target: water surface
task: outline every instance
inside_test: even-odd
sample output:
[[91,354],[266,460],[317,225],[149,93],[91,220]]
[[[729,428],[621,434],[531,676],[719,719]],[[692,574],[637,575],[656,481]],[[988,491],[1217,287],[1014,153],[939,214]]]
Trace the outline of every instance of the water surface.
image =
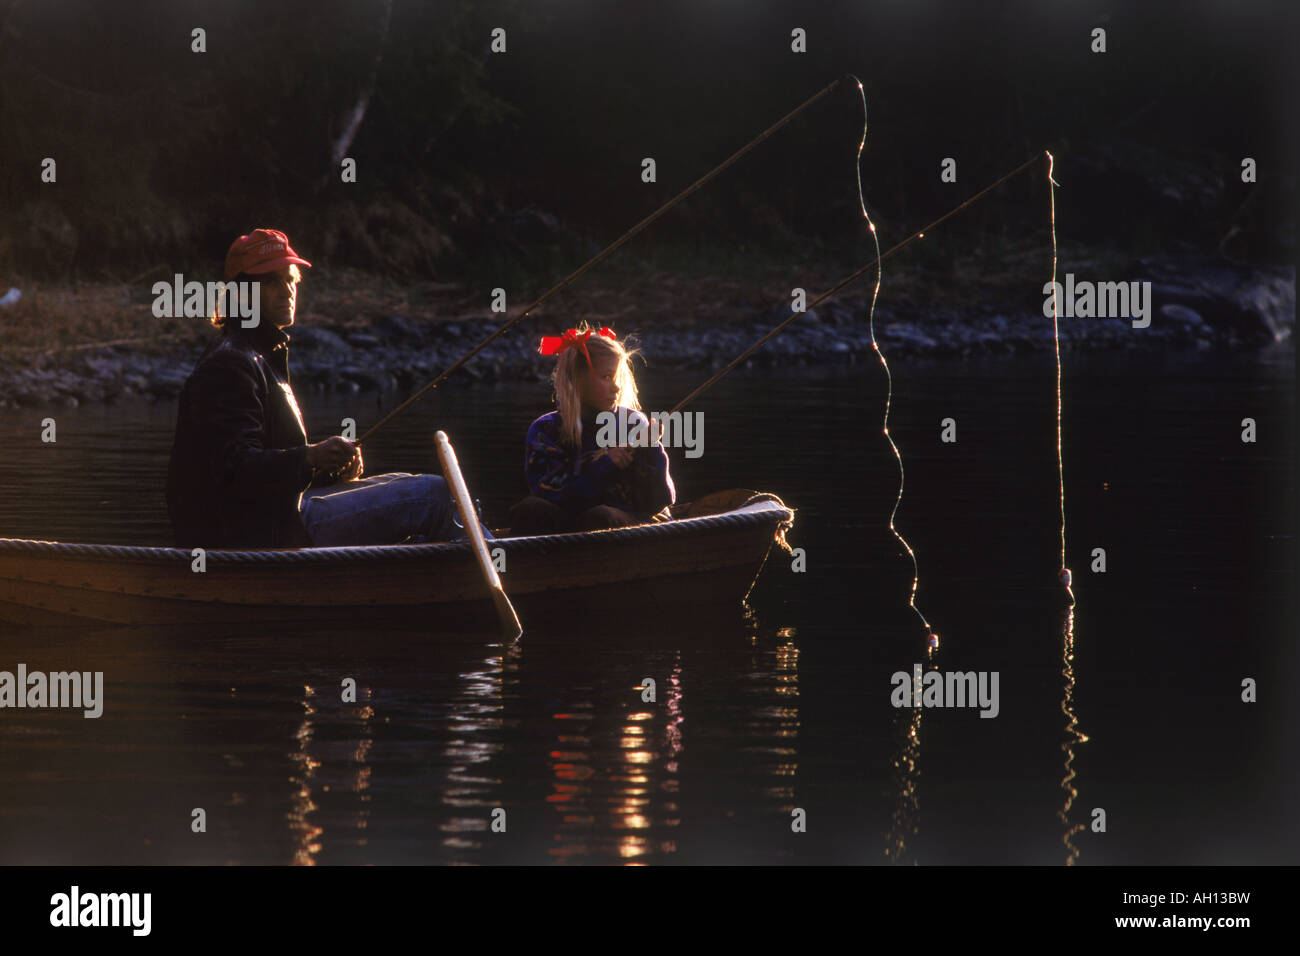
[[[1067,830],[1105,809],[1107,831],[1075,834],[1079,864],[1293,863],[1295,857],[1294,680],[1294,352],[1258,356],[1067,354],[1064,451],[1069,553],[1077,593],[1070,701],[1065,696],[1053,365],[1049,356],[895,364],[891,430],[906,459],[906,492],[896,521],[920,561],[918,604],[941,635],[940,668],[1000,672],[1000,715],[981,720],[976,710],[923,710],[914,746],[905,738],[916,713],[890,706],[890,675],[923,659],[924,635],[907,603],[913,570],[887,529],[899,472],[879,429],[884,384],[877,365],[734,374],[698,402],[706,423],[703,458],[672,457],[680,498],[738,485],[778,493],[799,512],[790,543],[805,550],[805,573],[776,550],[747,602],[721,623],[628,636],[623,624],[650,612],[629,606],[625,618],[593,619],[577,606],[560,636],[504,648],[487,637],[428,630],[343,632],[84,629],[3,632],[0,668],[104,670],[107,702],[100,720],[54,711],[0,710],[0,863],[716,863],[1065,863]],[[172,405],[124,402],[99,408],[6,410],[0,422],[0,533],[13,537],[139,544],[168,543],[162,490],[175,413]],[[366,445],[367,472],[436,470],[433,431],[448,430],[472,489],[495,522],[522,493],[523,430],[547,406],[546,386],[532,383],[441,387]],[[383,412],[374,395],[299,394],[313,439],[353,417],[362,431]],[[706,375],[655,371],[639,375],[647,408],[668,408]],[[1259,680],[1260,703],[1240,702],[1242,677]],[[1259,442],[1241,443],[1241,418],[1257,419]],[[45,416],[57,418],[57,443],[38,440]],[[939,442],[941,419],[956,419],[957,443]],[[1093,548],[1106,549],[1106,573],[1089,572]],[[206,810],[207,833],[191,832],[192,809]],[[341,681],[356,680],[357,702],[341,702]],[[656,679],[657,701],[641,701],[644,677]],[[793,809],[806,811],[806,833],[791,832]],[[506,832],[489,829],[496,807],[506,810]],[[1067,708],[1088,740],[1066,733]]]

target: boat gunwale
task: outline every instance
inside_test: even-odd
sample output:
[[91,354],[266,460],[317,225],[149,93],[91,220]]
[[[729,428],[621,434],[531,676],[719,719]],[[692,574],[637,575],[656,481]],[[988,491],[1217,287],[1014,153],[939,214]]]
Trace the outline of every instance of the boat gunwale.
[[[649,537],[670,538],[716,528],[732,528],[774,522],[783,530],[791,524],[796,513],[775,495],[761,494],[738,506],[717,514],[680,518],[662,522],[580,532],[498,538],[491,539],[489,547],[502,547],[509,556],[591,543],[597,539],[605,546]],[[346,562],[408,561],[461,555],[469,552],[468,541],[288,549],[204,549],[206,560],[213,564],[236,565],[269,564],[323,564]],[[0,558],[11,556],[76,557],[147,562],[193,561],[193,549],[170,547],[80,543],[16,538],[0,538]]]

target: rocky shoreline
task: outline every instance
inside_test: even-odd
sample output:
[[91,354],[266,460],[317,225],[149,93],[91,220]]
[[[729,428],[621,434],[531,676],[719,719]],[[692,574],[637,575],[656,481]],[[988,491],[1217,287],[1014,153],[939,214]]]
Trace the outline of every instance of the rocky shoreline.
[[[1237,266],[1222,260],[1190,260],[1185,257],[1139,259],[1124,279],[1151,281],[1150,326],[1136,329],[1127,318],[1062,317],[1060,327],[1063,350],[1148,349],[1252,349],[1291,340],[1295,315],[1294,268]],[[502,316],[489,314],[430,321],[389,314],[360,327],[306,320],[291,332],[291,369],[296,390],[405,392],[428,382],[506,321]],[[73,406],[140,395],[158,401],[175,400],[198,355],[190,343],[162,354],[144,354],[128,345],[0,358],[0,407]],[[1028,353],[1052,349],[1051,319],[1043,317],[1041,300],[960,308],[879,303],[875,313],[876,339],[888,357],[962,357],[980,354]],[[639,322],[617,324],[619,334],[634,332],[653,368],[718,369],[789,315],[788,310],[760,311],[738,301],[724,322],[674,311],[669,318],[646,313]],[[868,319],[870,297],[861,295],[836,299],[804,314],[747,361],[754,366],[849,364],[873,352]],[[554,361],[534,353],[535,322],[527,319],[481,352],[452,378],[463,381],[545,380]]]

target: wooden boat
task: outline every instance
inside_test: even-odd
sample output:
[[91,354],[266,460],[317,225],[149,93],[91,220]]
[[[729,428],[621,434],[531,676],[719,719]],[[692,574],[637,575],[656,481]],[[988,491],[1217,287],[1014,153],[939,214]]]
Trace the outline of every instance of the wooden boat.
[[[496,622],[483,577],[466,542],[307,549],[206,551],[206,570],[195,571],[191,551],[174,548],[65,543],[24,539],[0,539],[0,622],[45,626],[96,622],[125,625],[246,624],[269,622],[313,622],[352,626],[402,623],[432,628],[491,628]],[[528,631],[552,629],[572,621],[574,613],[680,619],[708,606],[738,605],[750,591],[774,542],[785,546],[784,534],[793,524],[794,512],[775,496],[737,488],[674,507],[672,521],[581,533],[511,537],[505,528],[490,545],[505,554],[504,586]]]

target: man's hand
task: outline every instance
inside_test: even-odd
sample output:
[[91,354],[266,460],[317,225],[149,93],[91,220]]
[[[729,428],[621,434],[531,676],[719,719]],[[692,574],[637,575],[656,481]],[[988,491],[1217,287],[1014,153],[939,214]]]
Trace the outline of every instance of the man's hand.
[[314,469],[328,472],[332,472],[350,465],[355,460],[359,468],[360,457],[357,447],[354,443],[339,436],[334,436],[321,442],[307,446],[306,460],[308,465]]
[[346,468],[340,477],[340,481],[347,481],[359,479],[362,475],[364,467],[360,445],[355,446],[355,455]]
[[608,454],[615,464],[620,469],[625,469],[632,464],[634,457],[634,449],[629,447],[619,446],[608,449]]

